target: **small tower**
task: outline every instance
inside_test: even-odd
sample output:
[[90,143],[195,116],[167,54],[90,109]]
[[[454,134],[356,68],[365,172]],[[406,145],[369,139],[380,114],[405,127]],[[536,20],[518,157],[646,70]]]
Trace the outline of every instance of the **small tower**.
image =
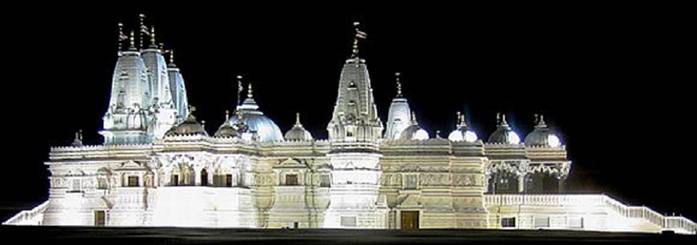
[[395,97],[392,101],[389,108],[387,124],[386,130],[384,136],[385,139],[399,139],[403,130],[410,126],[410,120],[412,113],[407,98],[403,96],[402,91],[402,85],[400,79],[401,74],[398,72],[395,73],[396,87],[396,93]]

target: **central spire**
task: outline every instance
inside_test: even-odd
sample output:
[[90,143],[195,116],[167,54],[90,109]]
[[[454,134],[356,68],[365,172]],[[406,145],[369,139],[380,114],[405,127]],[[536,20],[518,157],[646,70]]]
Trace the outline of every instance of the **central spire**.
[[365,38],[366,34],[358,29],[358,22],[354,22],[356,36],[355,34],[352,58],[347,60],[341,71],[337,99],[331,121],[328,125],[329,136],[330,140],[349,141],[372,141],[380,138],[383,128],[382,121],[378,118],[377,108],[374,101],[373,92],[367,67],[365,61],[358,58],[358,41]]

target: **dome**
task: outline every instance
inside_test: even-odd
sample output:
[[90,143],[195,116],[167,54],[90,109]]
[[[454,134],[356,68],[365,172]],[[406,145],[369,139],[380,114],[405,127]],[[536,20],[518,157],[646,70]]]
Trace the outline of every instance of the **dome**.
[[230,118],[229,121],[230,125],[236,125],[240,119],[237,118],[242,118],[242,122],[252,131],[256,133],[259,141],[279,141],[283,140],[283,135],[279,127],[269,118],[265,116],[262,112],[258,110],[258,106],[252,97],[251,84],[249,85],[247,97],[241,105],[237,107],[237,111],[234,113],[239,113],[240,116]]
[[231,138],[235,137],[239,137],[240,135],[236,129],[230,125],[229,120],[229,113],[230,112],[226,111],[225,120],[221,126],[218,129],[214,135],[214,137]]
[[165,136],[193,135],[201,135],[208,136],[208,134],[205,130],[202,124],[198,123],[194,115],[192,114],[193,108],[191,108],[188,116],[184,121],[168,130],[165,134]]
[[296,113],[296,122],[294,126],[289,130],[286,132],[284,136],[285,140],[298,141],[308,141],[313,140],[313,138],[310,132],[305,129],[304,128],[300,122],[300,118],[299,113]]
[[479,139],[478,138],[477,134],[469,128],[465,121],[465,117],[464,114],[460,114],[459,112],[457,113],[458,117],[458,123],[457,128],[450,133],[448,137],[449,141],[465,141],[471,143],[475,142]]
[[556,147],[561,146],[561,142],[558,136],[554,134],[554,133],[546,124],[542,115],[540,115],[534,130],[526,136],[524,141],[525,145],[530,146]]
[[488,143],[507,144],[520,144],[520,138],[511,128],[506,121],[505,116],[506,115],[502,115],[502,118],[499,123],[495,132],[491,134],[488,140]]
[[412,112],[411,125],[404,129],[401,133],[399,139],[404,140],[424,140],[429,139],[429,136],[427,132],[419,126],[415,118],[415,114],[413,113]]

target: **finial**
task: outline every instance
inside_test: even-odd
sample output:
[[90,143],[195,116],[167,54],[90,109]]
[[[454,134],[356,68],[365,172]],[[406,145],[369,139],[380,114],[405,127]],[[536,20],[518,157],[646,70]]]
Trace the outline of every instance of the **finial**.
[[191,114],[196,111],[196,107],[192,105],[188,105],[189,110],[189,114]]
[[225,120],[226,122],[229,121],[229,110],[225,110]]
[[163,42],[160,42],[158,48],[162,50],[165,50],[164,46],[165,48],[165,46]]
[[296,120],[295,125],[300,126],[301,126],[300,119],[300,113],[298,112],[296,112]]
[[499,112],[497,112],[496,117],[496,123],[499,124],[500,124],[501,120],[501,113]]
[[436,138],[438,139],[442,138],[440,135],[441,131],[440,130],[436,130]]
[[142,14],[139,14],[140,33],[139,38],[139,48],[142,49],[143,47],[144,42],[143,39],[143,35],[149,35],[147,27],[144,24],[145,19],[145,15],[141,13]]
[[412,112],[411,115],[411,120],[412,124],[417,124],[416,117],[414,112]]
[[537,123],[536,127],[545,127],[547,126],[545,121],[544,120],[544,116],[542,114],[538,114],[540,115],[536,115],[538,116]]
[[253,92],[252,85],[251,81],[248,85],[247,98],[251,98],[249,99],[253,98]]
[[169,53],[169,62],[170,64],[174,64],[174,50],[172,49],[168,51]]
[[395,75],[397,90],[397,97],[402,97],[402,85],[400,81],[400,72],[396,72]]
[[461,113],[460,111],[456,111],[457,126],[461,126],[462,122]]
[[205,126],[206,122],[205,120],[202,120],[201,123],[203,129],[205,130]]
[[465,113],[462,113],[460,116],[460,120],[461,126],[467,126],[465,115]]
[[155,27],[156,26],[152,25],[150,31],[150,38],[151,46],[157,48],[156,38]]
[[506,114],[502,114],[501,117],[501,125],[503,126],[507,126],[508,124],[506,120]]
[[135,39],[134,41],[135,36],[134,31],[131,31],[130,34],[130,38],[129,36],[130,43],[129,50],[136,50],[135,45]]
[[128,40],[129,37],[123,33],[123,23],[119,22],[118,25],[118,52],[120,53],[122,50],[122,42],[126,40]]
[[355,35],[353,45],[352,54],[351,58],[358,58],[359,48],[358,43],[360,38],[361,39],[366,39],[367,37],[367,33],[364,32],[359,30],[359,28],[360,22],[355,22],[353,23],[355,30]]
[[75,138],[72,144],[72,146],[80,146],[84,145],[82,143],[83,138],[82,135],[82,128],[75,133]]
[[237,105],[239,106],[241,102],[241,94],[244,89],[242,82],[243,77],[242,75],[238,75],[236,76],[238,84],[237,95]]

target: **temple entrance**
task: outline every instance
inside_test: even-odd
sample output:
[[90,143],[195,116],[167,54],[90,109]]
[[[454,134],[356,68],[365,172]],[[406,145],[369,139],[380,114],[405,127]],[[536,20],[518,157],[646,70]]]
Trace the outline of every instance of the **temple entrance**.
[[104,210],[98,210],[94,211],[94,225],[97,226],[105,226],[106,224],[106,215]]
[[401,211],[401,229],[406,230],[412,230],[419,229],[419,211]]
[[200,176],[201,180],[201,186],[208,186],[208,173],[206,169],[202,169]]

